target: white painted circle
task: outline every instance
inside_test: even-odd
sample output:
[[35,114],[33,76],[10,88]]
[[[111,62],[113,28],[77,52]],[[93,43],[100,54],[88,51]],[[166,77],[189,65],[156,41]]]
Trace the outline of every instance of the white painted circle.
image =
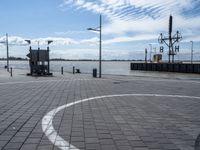
[[108,95],[93,97],[76,101],[71,103],[60,106],[52,110],[45,115],[42,120],[42,129],[45,134],[47,137],[51,142],[53,144],[59,148],[63,150],[67,150],[71,149],[76,150],[80,150],[77,148],[71,144],[70,144],[61,137],[58,134],[55,130],[53,126],[53,119],[56,114],[57,113],[62,110],[71,106],[88,101],[105,98],[118,97],[132,96],[149,97],[163,97],[180,98],[198,99],[200,99],[200,97],[191,96],[177,95],[170,95],[152,94],[121,94],[117,95]]

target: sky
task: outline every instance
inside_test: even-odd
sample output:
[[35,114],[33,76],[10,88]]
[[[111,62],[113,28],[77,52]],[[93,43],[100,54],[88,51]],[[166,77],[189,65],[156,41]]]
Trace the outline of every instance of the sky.
[[[102,55],[103,59],[144,59],[144,52],[146,47],[148,51],[148,58],[150,55],[151,44],[153,54],[159,53],[159,47],[163,45],[158,44],[158,38],[161,32],[167,37],[168,33],[169,16],[173,15],[173,36],[177,30],[180,32],[183,38],[178,44],[180,45],[180,52],[177,54],[176,59],[190,59],[191,49],[191,41],[193,41],[194,59],[200,61],[200,0],[128,0],[44,0],[2,0],[0,4],[0,57],[6,57],[5,34],[8,33],[9,37],[9,52],[10,56],[21,57],[26,58],[29,47],[25,41],[28,39],[32,41],[31,47],[37,49],[38,47],[38,40],[40,49],[46,49],[48,40],[53,40],[53,42],[50,46],[50,54],[51,58],[80,59],[98,59],[99,49],[99,32],[88,31],[87,28],[94,28],[99,27],[99,15],[102,14]],[[163,56],[164,59],[167,59],[167,54],[168,50],[165,45]]]

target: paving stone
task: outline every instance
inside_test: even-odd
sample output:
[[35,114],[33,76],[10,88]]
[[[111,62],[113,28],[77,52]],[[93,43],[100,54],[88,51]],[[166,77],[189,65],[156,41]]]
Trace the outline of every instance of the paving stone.
[[[134,148],[134,150],[150,150],[149,148],[145,147],[136,147],[138,148]],[[154,149],[150,149],[152,150]],[[156,150],[155,148],[154,150]],[[157,150],[159,150],[158,148]]]
[[98,144],[92,144],[94,143],[90,144],[91,143],[87,144],[86,142],[86,149],[89,150],[100,150],[100,145]]
[[27,143],[34,144],[39,144],[41,139],[39,138],[28,138],[25,143],[26,143],[29,144]]
[[36,150],[38,145],[36,144],[23,144],[20,150]]
[[20,149],[20,147],[21,147],[23,143],[14,143],[10,142],[3,148],[6,149]]
[[14,142],[14,143],[18,142],[22,142],[23,143],[26,139],[26,137],[20,137],[16,136],[12,138],[10,142]]
[[123,150],[132,150],[132,147],[130,146],[118,146],[117,145],[118,149]]
[[117,149],[115,145],[102,145],[101,148],[103,150],[112,150]]
[[[183,97],[184,98],[169,96],[151,96],[139,95],[141,96],[106,97],[77,104],[60,111],[53,117],[53,127],[62,138],[80,149],[101,149],[103,150],[110,149],[156,150],[167,149],[175,150],[177,149],[190,150],[194,149],[194,143],[199,133],[200,123],[199,115],[200,111],[199,107],[200,103],[199,99]],[[133,93],[171,95],[177,95],[200,96],[199,90],[200,82],[190,79],[162,78],[127,76],[104,75],[102,79],[94,78],[87,74],[76,75],[68,74],[62,76],[58,74],[50,78],[36,78],[28,77],[16,74],[12,79],[0,76],[0,149],[17,149],[21,148],[22,150],[31,149],[60,149],[51,143],[42,130],[42,126],[41,121],[44,115],[53,109],[64,104],[87,98],[104,95],[111,95]]]
[[53,145],[39,145],[37,148],[37,150],[52,150],[53,149]]
[[3,140],[5,141],[0,141],[0,147],[4,147],[8,142],[8,141]]

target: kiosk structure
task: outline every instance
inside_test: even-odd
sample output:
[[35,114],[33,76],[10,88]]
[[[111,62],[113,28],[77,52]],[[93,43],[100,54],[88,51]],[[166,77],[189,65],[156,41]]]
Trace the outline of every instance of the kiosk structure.
[[36,49],[32,49],[30,45],[29,54],[27,54],[27,57],[29,57],[30,73],[26,74],[32,76],[50,76],[54,74],[50,73],[50,68],[49,51],[49,47],[48,45],[47,50],[41,49],[40,48]]

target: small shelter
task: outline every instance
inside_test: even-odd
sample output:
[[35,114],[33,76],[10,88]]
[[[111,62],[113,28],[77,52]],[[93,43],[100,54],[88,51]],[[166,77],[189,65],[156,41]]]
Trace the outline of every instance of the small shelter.
[[52,75],[53,74],[49,72],[50,68],[49,55],[49,47],[47,47],[47,50],[42,50],[39,48],[35,50],[30,47],[30,53],[26,55],[28,56],[26,57],[29,57],[30,73],[26,74],[28,75],[35,76],[33,75],[40,76]]
[[153,62],[156,63],[160,63],[162,60],[162,54],[156,54],[154,55],[153,56]]

